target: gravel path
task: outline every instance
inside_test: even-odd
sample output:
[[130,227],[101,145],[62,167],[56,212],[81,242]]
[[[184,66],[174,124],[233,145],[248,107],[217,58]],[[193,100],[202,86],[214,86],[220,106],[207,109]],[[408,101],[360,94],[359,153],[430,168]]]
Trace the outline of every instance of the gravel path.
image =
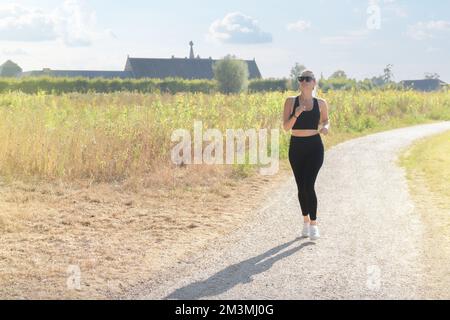
[[[253,224],[241,227],[196,256],[171,267],[160,278],[133,289],[125,298],[150,299],[399,299],[428,299],[429,291],[425,290],[428,279],[431,275],[425,272],[422,258],[424,227],[409,195],[404,171],[394,164],[399,150],[419,138],[450,130],[450,122],[441,122],[387,131],[351,140],[326,150],[324,164],[316,181],[316,190],[318,197],[318,218],[322,239],[312,241],[300,237],[302,219],[296,193],[296,185],[292,174],[254,216]],[[448,277],[441,280],[442,288],[435,288],[448,299],[450,283]]]

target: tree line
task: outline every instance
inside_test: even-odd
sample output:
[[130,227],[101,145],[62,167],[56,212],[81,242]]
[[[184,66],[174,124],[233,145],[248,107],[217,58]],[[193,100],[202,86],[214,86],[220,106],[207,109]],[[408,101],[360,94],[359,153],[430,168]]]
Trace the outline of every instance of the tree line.
[[[206,93],[221,92],[226,94],[230,93],[276,91],[298,90],[299,86],[297,78],[306,67],[298,63],[292,67],[289,77],[281,78],[249,79],[249,72],[247,63],[232,55],[228,55],[213,64],[214,80],[203,79],[189,80],[178,78],[154,79],[150,78],[138,79],[124,79],[116,78],[112,79],[100,78],[62,77],[53,77],[45,76],[20,78],[22,68],[10,60],[0,66],[0,92],[13,91],[21,91],[27,93],[47,92],[57,94],[71,92],[92,92],[105,93],[119,91],[135,91],[144,93],[159,92],[175,93],[180,92],[201,92]],[[326,79],[322,74],[317,82],[320,89],[324,92],[331,90],[349,90],[353,89],[364,90],[370,90],[378,88],[395,89],[403,89],[401,84],[394,81],[393,65],[389,64],[384,69],[382,74],[369,79],[359,80],[349,78],[344,70],[338,70]],[[435,73],[425,73],[425,79],[439,79],[439,75]]]

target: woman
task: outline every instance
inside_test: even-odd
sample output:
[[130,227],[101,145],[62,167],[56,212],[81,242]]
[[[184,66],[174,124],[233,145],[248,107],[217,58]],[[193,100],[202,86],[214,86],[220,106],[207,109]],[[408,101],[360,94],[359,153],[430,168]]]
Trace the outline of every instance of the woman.
[[[290,97],[286,99],[283,116],[283,128],[287,131],[292,130],[291,134],[289,150],[289,159],[296,181],[298,192],[298,197],[304,221],[302,235],[316,241],[320,236],[317,224],[317,199],[314,187],[316,178],[324,160],[324,148],[320,134],[328,134],[329,127],[328,110],[327,102],[323,99],[313,97],[313,91],[316,85],[316,80],[313,72],[309,70],[304,70],[298,78],[301,94],[296,97]],[[322,129],[318,130],[320,124],[322,124]]]

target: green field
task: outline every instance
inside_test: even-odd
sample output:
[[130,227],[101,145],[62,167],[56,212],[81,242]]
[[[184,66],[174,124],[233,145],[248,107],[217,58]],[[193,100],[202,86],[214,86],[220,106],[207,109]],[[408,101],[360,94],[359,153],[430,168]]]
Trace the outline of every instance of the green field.
[[[170,167],[171,134],[175,129],[184,128],[192,131],[194,120],[202,121],[204,128],[216,128],[224,132],[226,128],[241,129],[257,128],[280,129],[280,155],[283,160],[287,157],[289,133],[283,132],[281,123],[284,102],[287,96],[296,95],[296,92],[278,92],[232,95],[196,93],[160,94],[148,94],[127,92],[101,93],[73,93],[57,95],[12,92],[0,94],[0,175],[6,178],[41,179],[90,179],[94,181],[114,181],[154,172],[165,166]],[[328,101],[331,127],[325,142],[331,145],[349,137],[393,128],[439,120],[450,120],[450,93],[446,91],[430,93],[421,93],[409,91],[354,91],[329,91],[318,95]],[[238,171],[250,166],[235,166]]]

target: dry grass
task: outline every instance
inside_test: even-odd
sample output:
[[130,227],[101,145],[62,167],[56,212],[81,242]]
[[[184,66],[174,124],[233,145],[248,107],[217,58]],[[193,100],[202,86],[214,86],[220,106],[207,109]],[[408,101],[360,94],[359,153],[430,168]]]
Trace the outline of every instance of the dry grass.
[[[40,184],[36,186],[20,183],[0,187],[1,197],[0,231],[2,235],[0,250],[0,298],[34,298],[38,299],[57,298],[96,298],[101,299],[119,295],[126,289],[144,279],[148,279],[168,266],[206,245],[213,245],[213,241],[249,219],[251,213],[276,185],[285,179],[288,172],[286,166],[278,175],[269,177],[256,174],[243,180],[226,177],[226,168],[221,172],[210,172],[210,180],[193,183],[192,178],[196,176],[205,177],[204,173],[214,167],[187,167],[174,179],[178,182],[174,188],[152,182],[154,186],[136,191],[127,190],[126,186],[102,183],[93,185]],[[70,290],[67,286],[69,265],[77,265],[81,271],[81,290]],[[186,178],[190,183],[183,183]]]

